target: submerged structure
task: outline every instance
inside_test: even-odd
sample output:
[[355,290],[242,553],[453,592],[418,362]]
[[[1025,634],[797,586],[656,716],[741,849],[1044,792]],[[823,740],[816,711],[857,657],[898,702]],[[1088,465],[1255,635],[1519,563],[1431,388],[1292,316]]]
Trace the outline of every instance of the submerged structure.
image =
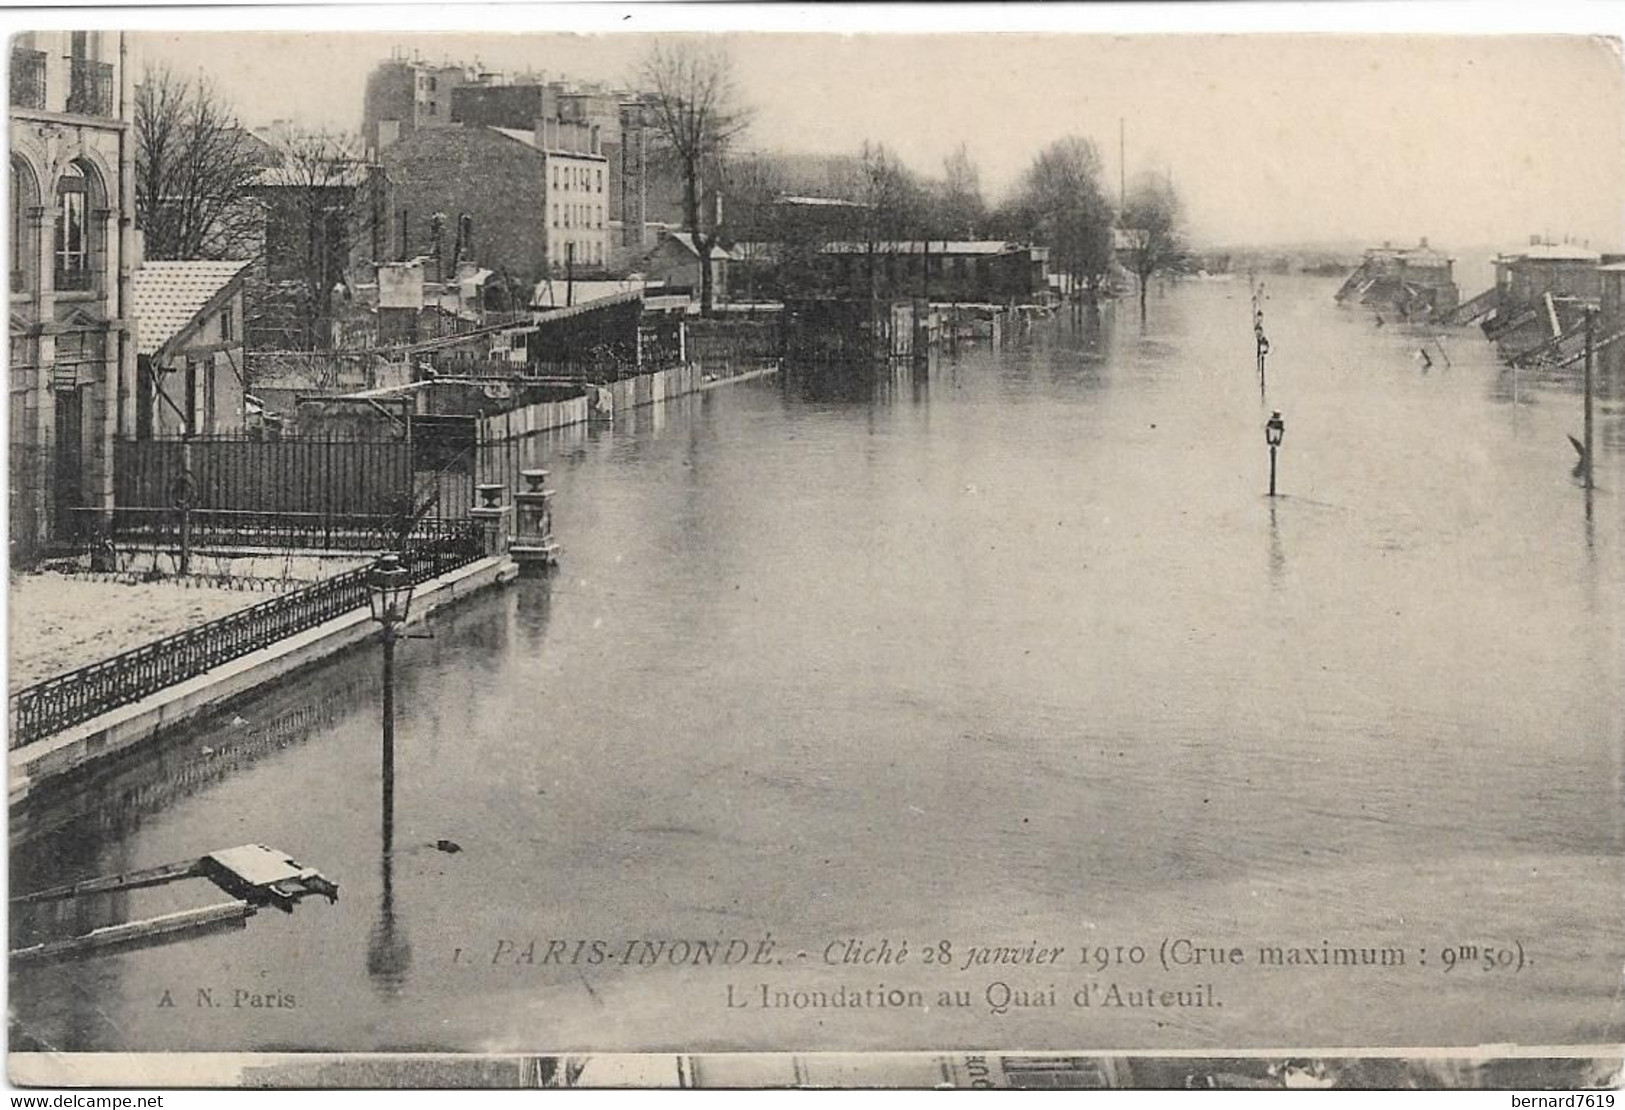
[[[1524,248],[1495,257],[1495,283],[1445,316],[1441,322],[1452,324],[1478,323],[1487,338],[1495,342],[1504,360],[1519,366],[1548,365],[1566,368],[1584,358],[1586,312],[1601,307],[1610,263],[1617,259],[1578,244],[1545,242],[1537,236]],[[1593,350],[1611,346],[1620,338],[1617,315],[1605,311],[1592,338]]]
[[1334,298],[1341,304],[1350,302],[1389,310],[1402,319],[1433,320],[1451,312],[1457,307],[1460,295],[1453,276],[1453,259],[1432,248],[1424,236],[1415,248],[1395,248],[1389,243],[1367,250],[1361,263],[1337,291]]

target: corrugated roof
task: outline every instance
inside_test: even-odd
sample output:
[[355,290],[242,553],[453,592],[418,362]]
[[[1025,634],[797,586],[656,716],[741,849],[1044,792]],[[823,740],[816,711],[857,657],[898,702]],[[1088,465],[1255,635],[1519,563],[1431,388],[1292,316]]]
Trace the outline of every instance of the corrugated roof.
[[190,323],[199,311],[246,268],[251,262],[234,260],[146,261],[133,274],[134,313],[136,320],[138,353],[151,356]]

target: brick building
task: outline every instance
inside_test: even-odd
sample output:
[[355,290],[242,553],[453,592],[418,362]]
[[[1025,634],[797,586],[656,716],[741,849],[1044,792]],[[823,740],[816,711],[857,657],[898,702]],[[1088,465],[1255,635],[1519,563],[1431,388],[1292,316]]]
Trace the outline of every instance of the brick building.
[[10,320],[10,542],[13,565],[32,561],[51,537],[66,533],[89,510],[110,510],[113,496],[112,447],[115,436],[130,431],[135,353],[131,327],[131,271],[137,260],[134,229],[132,99],[121,32],[43,31],[13,37],[8,119],[10,140],[9,282]]

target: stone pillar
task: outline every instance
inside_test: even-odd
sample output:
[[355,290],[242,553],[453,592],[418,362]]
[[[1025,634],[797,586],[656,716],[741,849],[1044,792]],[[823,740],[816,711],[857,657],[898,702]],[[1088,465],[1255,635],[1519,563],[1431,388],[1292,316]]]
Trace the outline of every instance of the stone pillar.
[[470,510],[470,517],[480,524],[482,532],[482,544],[484,552],[487,556],[500,554],[508,548],[510,540],[510,517],[512,506],[501,503],[506,487],[499,483],[476,485],[476,491],[481,503]]
[[542,469],[528,469],[520,471],[526,487],[515,494],[516,510],[515,532],[507,550],[519,565],[521,576],[535,576],[545,574],[557,561],[559,546],[553,538],[551,503],[555,490],[545,488],[549,471]]

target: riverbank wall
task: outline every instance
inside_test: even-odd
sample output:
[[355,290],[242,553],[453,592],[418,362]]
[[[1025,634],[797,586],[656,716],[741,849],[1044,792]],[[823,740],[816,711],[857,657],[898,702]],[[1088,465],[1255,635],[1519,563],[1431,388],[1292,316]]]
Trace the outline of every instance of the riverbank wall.
[[752,355],[718,364],[713,371],[697,360],[666,370],[637,375],[604,384],[586,386],[584,395],[564,400],[537,403],[479,418],[477,426],[478,440],[482,446],[596,421],[612,422],[616,414],[653,405],[718,386],[765,376],[778,371],[777,358]]

